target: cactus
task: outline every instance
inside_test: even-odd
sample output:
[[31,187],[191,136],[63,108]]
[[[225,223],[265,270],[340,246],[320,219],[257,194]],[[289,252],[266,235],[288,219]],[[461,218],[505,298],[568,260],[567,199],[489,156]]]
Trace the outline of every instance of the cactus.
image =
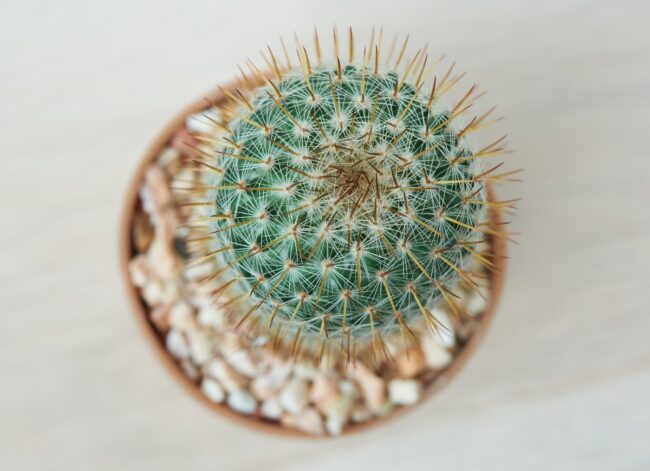
[[453,104],[445,103],[450,89],[460,80],[451,67],[440,76],[428,81],[429,59],[422,49],[407,59],[407,41],[393,51],[392,58],[382,59],[380,41],[371,40],[357,62],[351,29],[346,57],[341,57],[335,31],[332,63],[322,60],[320,42],[315,34],[315,55],[310,58],[306,48],[298,45],[295,65],[285,51],[285,64],[269,49],[264,57],[271,73],[264,75],[253,64],[242,82],[248,88],[224,91],[229,100],[205,112],[212,131],[197,136],[202,148],[198,166],[209,170],[210,177],[199,190],[203,196],[195,204],[207,206],[207,256],[216,258],[219,268],[207,278],[223,280],[217,293],[235,292],[242,301],[236,311],[237,325],[248,323],[271,333],[279,342],[288,344],[293,352],[312,349],[319,357],[328,341],[349,355],[355,345],[371,345],[375,352],[385,336],[397,332],[406,340],[414,335],[410,326],[420,318],[433,329],[439,328],[427,306],[442,302],[462,318],[456,286],[462,284],[465,290],[477,287],[476,264],[490,268],[489,254],[484,253],[485,235],[504,236],[485,223],[487,207],[500,208],[510,202],[489,202],[485,184],[504,178],[482,167],[483,158],[504,152],[503,138],[479,150],[474,147],[468,135],[485,125],[492,110],[467,122],[462,118],[477,97],[475,84]]

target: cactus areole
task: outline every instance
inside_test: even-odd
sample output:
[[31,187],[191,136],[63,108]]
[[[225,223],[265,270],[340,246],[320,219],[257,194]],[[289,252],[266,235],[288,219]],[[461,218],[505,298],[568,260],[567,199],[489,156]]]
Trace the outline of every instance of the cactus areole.
[[298,59],[281,61],[269,50],[270,73],[264,76],[256,67],[239,90],[228,92],[226,102],[205,111],[211,131],[197,136],[202,150],[197,165],[211,169],[196,203],[203,204],[208,256],[216,258],[219,269],[209,277],[223,282],[219,291],[237,299],[238,324],[251,324],[297,349],[322,346],[327,339],[349,353],[351,344],[377,346],[382,337],[396,332],[406,339],[413,335],[410,326],[420,318],[434,329],[438,327],[428,308],[440,302],[462,317],[457,286],[466,292],[479,286],[476,266],[489,266],[486,241],[488,205],[486,184],[499,178],[482,167],[483,158],[502,152],[501,139],[478,151],[469,136],[484,124],[486,114],[470,120],[463,115],[475,99],[475,85],[453,102],[447,92],[458,80],[452,69],[431,81],[426,75],[431,65],[421,50],[408,57],[404,47],[384,66],[377,44],[370,44],[356,63],[353,50],[341,60],[336,42],[332,62],[322,60],[318,43],[315,57],[309,57],[305,49],[298,49]]

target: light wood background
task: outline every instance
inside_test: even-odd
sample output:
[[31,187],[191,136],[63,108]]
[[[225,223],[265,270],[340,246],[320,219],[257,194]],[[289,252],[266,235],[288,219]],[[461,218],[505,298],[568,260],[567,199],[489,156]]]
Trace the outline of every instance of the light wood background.
[[[650,4],[646,1],[417,1],[351,0],[250,2],[174,1],[3,0],[0,6],[0,279],[0,469],[165,470],[441,469],[460,470],[650,470],[650,112]],[[498,103],[515,151],[510,168],[526,167],[525,182],[502,193],[524,197],[512,229],[523,232],[513,250],[509,276],[499,316],[478,354],[450,387],[409,415],[367,433],[335,441],[292,440],[258,434],[216,417],[183,393],[155,360],[129,313],[117,268],[117,221],[127,183],[143,149],[174,113],[212,87],[233,77],[236,63],[293,30],[308,36],[314,23],[324,31],[336,21],[341,28],[353,23],[365,35],[373,22],[401,32],[410,31],[415,42],[428,42],[432,51],[448,54],[489,92],[483,104]]]

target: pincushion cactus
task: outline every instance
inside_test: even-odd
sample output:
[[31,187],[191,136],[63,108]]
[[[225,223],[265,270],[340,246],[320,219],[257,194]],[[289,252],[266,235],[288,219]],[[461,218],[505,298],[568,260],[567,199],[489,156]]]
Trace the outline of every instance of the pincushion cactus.
[[250,74],[243,76],[242,89],[224,91],[229,100],[210,109],[204,114],[210,130],[198,136],[200,156],[194,164],[208,172],[193,204],[204,209],[204,234],[193,233],[189,240],[206,242],[203,257],[215,258],[219,267],[206,278],[222,282],[214,293],[239,301],[234,313],[237,326],[246,324],[269,332],[275,341],[294,353],[308,351],[318,359],[333,346],[348,359],[366,345],[383,352],[383,337],[397,332],[406,342],[415,335],[409,326],[421,319],[434,330],[440,327],[427,307],[442,302],[456,315],[463,317],[457,286],[462,283],[464,292],[478,287],[477,265],[493,266],[485,249],[485,236],[505,236],[488,224],[486,212],[510,203],[489,201],[485,184],[506,178],[481,165],[483,158],[503,152],[503,138],[480,149],[472,145],[469,135],[486,124],[491,111],[468,121],[463,117],[478,96],[475,84],[455,102],[447,103],[448,91],[460,80],[451,67],[439,77],[427,78],[431,65],[424,49],[407,58],[407,41],[383,60],[381,40],[372,38],[356,62],[352,32],[343,58],[335,32],[332,62],[323,61],[317,34],[312,58],[298,42],[296,63],[285,52],[283,65],[270,48],[264,57],[270,71],[267,76],[249,62]]

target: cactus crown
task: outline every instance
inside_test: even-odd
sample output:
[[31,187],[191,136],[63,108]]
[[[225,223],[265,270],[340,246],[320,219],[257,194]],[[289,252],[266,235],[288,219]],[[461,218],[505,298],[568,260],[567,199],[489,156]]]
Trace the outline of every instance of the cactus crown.
[[475,86],[453,105],[446,105],[443,97],[458,80],[452,69],[424,85],[429,62],[423,50],[406,59],[406,41],[386,66],[381,66],[381,46],[372,39],[359,62],[355,63],[352,32],[347,63],[342,66],[335,34],[333,63],[323,63],[317,36],[315,41],[316,61],[309,57],[305,48],[298,48],[299,63],[295,68],[287,55],[284,67],[270,50],[266,59],[273,75],[264,76],[252,65],[253,77],[244,76],[249,89],[226,92],[231,100],[206,112],[213,131],[199,138],[203,147],[201,165],[213,169],[206,189],[209,253],[220,265],[210,279],[221,277],[223,286],[242,294],[246,302],[238,309],[239,323],[253,322],[297,346],[314,339],[333,339],[343,348],[344,342],[367,341],[373,345],[388,332],[412,333],[409,327],[419,317],[434,325],[426,307],[440,301],[454,306],[455,288],[460,281],[469,287],[478,285],[469,267],[472,261],[485,260],[480,254],[486,231],[484,210],[488,205],[485,184],[490,177],[481,169],[480,158],[502,151],[500,141],[477,152],[467,136],[484,124],[486,114],[460,126],[460,117],[474,101]]

